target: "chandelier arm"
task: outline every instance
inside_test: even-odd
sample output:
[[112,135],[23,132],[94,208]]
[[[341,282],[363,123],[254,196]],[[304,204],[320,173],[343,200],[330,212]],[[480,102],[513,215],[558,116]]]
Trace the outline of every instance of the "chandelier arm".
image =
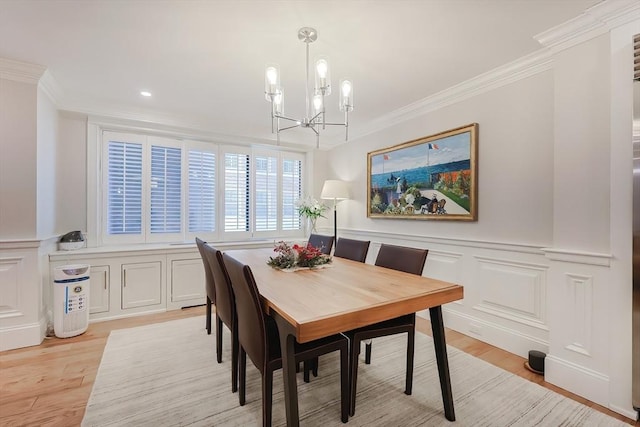
[[322,113],[323,112],[320,112],[318,113],[309,120],[311,122],[315,121],[315,119],[319,117]]
[[288,126],[288,127],[280,128],[279,127],[278,132],[287,130],[299,127],[299,125],[295,124],[297,125]]
[[275,115],[276,118],[285,120],[292,121],[299,123],[300,121],[300,120],[292,118],[285,116],[279,115]]
[[347,123],[325,123],[325,125],[330,126],[347,126]]

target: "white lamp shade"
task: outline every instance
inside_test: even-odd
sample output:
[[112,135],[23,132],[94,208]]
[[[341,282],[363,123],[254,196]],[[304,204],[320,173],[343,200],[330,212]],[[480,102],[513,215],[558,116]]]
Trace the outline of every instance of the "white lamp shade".
[[325,199],[344,200],[349,198],[349,190],[346,182],[338,180],[326,180],[324,183],[321,195],[321,199]]

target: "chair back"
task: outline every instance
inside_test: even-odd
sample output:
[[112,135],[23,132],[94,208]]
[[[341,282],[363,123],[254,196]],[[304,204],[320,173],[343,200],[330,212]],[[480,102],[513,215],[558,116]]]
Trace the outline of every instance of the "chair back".
[[394,245],[382,244],[376,258],[375,265],[409,273],[418,275],[422,275],[428,251],[429,250]]
[[216,312],[222,321],[231,328],[234,323],[235,313],[235,300],[229,277],[223,261],[222,252],[215,248],[208,245],[204,245],[204,250],[214,279],[216,298]]
[[268,358],[267,339],[265,321],[265,316],[263,312],[256,283],[253,275],[249,266],[242,263],[227,254],[223,254],[223,261],[229,276],[235,297],[237,317],[237,325],[239,343],[257,368],[264,374]]
[[333,247],[334,241],[334,237],[330,236],[315,234],[311,234],[307,243],[314,247],[320,249],[321,253],[329,255]]
[[360,262],[365,262],[370,242],[344,238],[338,238],[334,252],[334,256],[348,259]]
[[205,275],[205,286],[207,296],[215,306],[216,303],[215,284],[211,269],[210,264],[205,252],[205,248],[207,247],[206,242],[196,237],[195,240],[202,259],[203,260]]

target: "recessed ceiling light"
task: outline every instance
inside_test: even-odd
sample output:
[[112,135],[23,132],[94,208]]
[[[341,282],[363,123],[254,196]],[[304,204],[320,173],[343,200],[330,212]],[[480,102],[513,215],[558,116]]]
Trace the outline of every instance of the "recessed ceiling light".
[[145,91],[141,91],[140,94],[141,95],[145,97],[151,97],[151,92]]

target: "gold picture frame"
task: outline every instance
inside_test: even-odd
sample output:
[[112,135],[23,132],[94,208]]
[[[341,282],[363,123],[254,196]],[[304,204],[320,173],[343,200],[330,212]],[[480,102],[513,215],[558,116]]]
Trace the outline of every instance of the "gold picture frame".
[[477,221],[477,213],[478,171],[477,167],[478,139],[478,123],[471,124],[368,153],[367,158],[367,216],[371,218],[386,218],[403,219]]

